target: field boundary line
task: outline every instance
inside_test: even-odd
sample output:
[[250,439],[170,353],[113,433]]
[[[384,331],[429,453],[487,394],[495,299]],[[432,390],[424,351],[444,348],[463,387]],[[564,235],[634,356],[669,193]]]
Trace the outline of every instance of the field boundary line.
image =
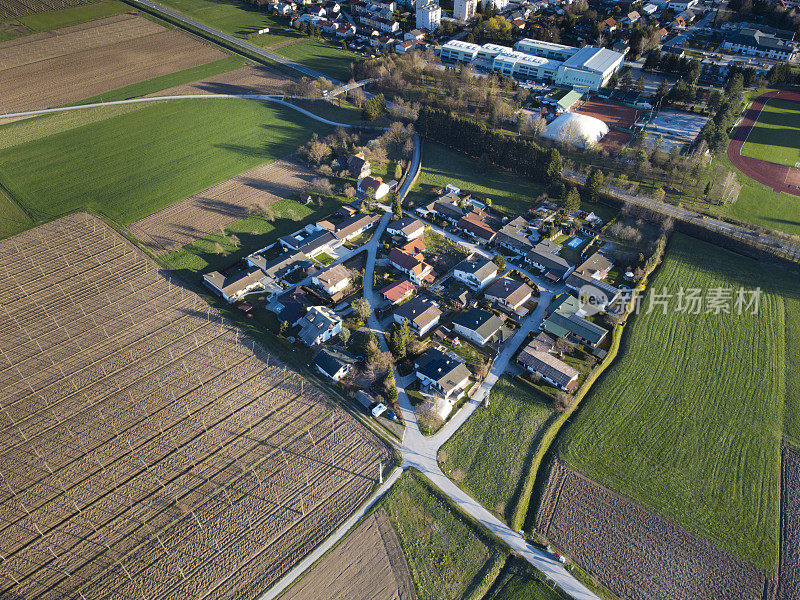
[[357,525],[381,497],[386,494],[402,474],[404,470],[396,465],[385,481],[342,525],[305,557],[263,594],[258,596],[256,600],[274,600],[290,587],[296,580],[321,559],[341,541],[352,528]]

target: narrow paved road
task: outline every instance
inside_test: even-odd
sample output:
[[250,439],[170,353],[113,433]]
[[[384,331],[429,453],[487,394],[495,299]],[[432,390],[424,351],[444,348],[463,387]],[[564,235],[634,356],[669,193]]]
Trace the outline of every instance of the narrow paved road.
[[297,71],[302,74],[314,78],[325,78],[337,85],[339,81],[298,63],[287,59],[279,55],[254,45],[241,39],[199,22],[171,9],[165,7],[149,0],[129,0],[134,3],[148,8],[153,11],[162,13],[189,26],[221,39],[230,44],[244,49],[267,60],[276,62],[282,65]]
[[[520,534],[515,532],[457,486],[441,472],[437,460],[438,450],[467,420],[489,395],[493,386],[506,370],[513,357],[527,336],[539,327],[544,317],[545,310],[554,297],[564,290],[563,283],[549,290],[545,281],[536,278],[540,289],[540,296],[536,310],[527,317],[520,328],[503,346],[495,360],[489,374],[473,397],[451,418],[441,430],[431,437],[424,436],[420,430],[415,411],[405,391],[405,384],[413,380],[413,376],[400,377],[395,369],[394,373],[398,389],[398,402],[405,425],[405,433],[401,449],[404,468],[413,467],[425,474],[434,484],[463,510],[470,515],[576,600],[600,600],[591,591],[578,581],[551,555],[528,544]],[[374,308],[379,303],[373,288],[374,269],[380,239],[391,217],[388,211],[382,218],[367,246],[368,254],[364,274],[364,297]],[[368,326],[378,337],[382,350],[388,351],[383,328],[374,314],[369,317]],[[440,230],[449,237],[461,243],[461,238]]]

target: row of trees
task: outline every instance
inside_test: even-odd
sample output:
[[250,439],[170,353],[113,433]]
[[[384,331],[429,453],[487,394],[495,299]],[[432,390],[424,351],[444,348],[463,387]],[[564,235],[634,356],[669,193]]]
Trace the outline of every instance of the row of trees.
[[518,174],[548,183],[560,178],[560,174],[562,163],[560,153],[555,149],[545,151],[530,139],[510,136],[486,125],[486,123],[453,114],[444,110],[425,106],[420,109],[419,117],[416,124],[418,133],[468,155],[483,160],[489,160],[494,164],[510,169]]
[[725,152],[730,141],[728,132],[733,126],[742,110],[744,94],[744,76],[740,73],[735,73],[727,82],[721,95],[715,97],[712,119],[705,125],[698,137],[696,144],[703,140],[714,154]]

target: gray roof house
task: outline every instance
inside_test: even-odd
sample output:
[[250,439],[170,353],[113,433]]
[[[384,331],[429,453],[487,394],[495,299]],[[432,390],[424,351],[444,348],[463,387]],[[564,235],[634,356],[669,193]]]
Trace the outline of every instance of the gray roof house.
[[470,372],[464,363],[443,352],[436,347],[427,351],[415,361],[415,374],[422,384],[432,388],[446,398],[453,396],[458,397],[469,384]]
[[406,319],[410,326],[420,337],[424,335],[439,322],[442,312],[433,302],[420,297],[415,297],[400,306],[393,312],[393,321],[402,324]]
[[529,223],[523,217],[518,217],[507,223],[499,230],[495,239],[496,244],[513,252],[523,255],[533,249],[534,244],[529,238]]
[[547,245],[539,242],[525,257],[526,262],[541,270],[547,278],[555,281],[559,281],[571,272],[574,268],[568,261],[549,250]]
[[497,267],[491,260],[481,256],[474,256],[466,259],[457,264],[453,270],[453,276],[464,283],[469,287],[476,290],[482,289],[497,277],[498,271]]
[[342,319],[329,308],[322,306],[311,306],[308,311],[297,323],[300,328],[298,334],[298,338],[306,345],[310,347],[325,342],[341,332],[342,326]]
[[554,345],[548,335],[542,332],[525,348],[518,354],[517,361],[529,371],[540,376],[551,384],[563,390],[570,391],[574,390],[577,385],[578,371],[560,359],[552,353]]
[[562,294],[551,303],[547,310],[548,316],[541,325],[542,329],[557,337],[574,340],[595,349],[603,340],[608,333],[607,330],[576,314],[580,309],[580,302],[568,294]]
[[209,288],[230,303],[235,301],[244,293],[248,291],[263,287],[267,277],[265,273],[257,267],[251,266],[230,275],[225,275],[216,270],[203,276],[203,283]]
[[503,321],[493,313],[482,309],[475,308],[460,314],[453,321],[454,331],[473,342],[481,346],[485,345],[490,341],[498,339],[502,337]]
[[314,356],[313,361],[315,367],[320,373],[334,381],[339,381],[349,373],[356,360],[354,356],[345,349],[336,347],[324,347]]
[[494,302],[506,309],[511,311],[515,311],[523,304],[530,299],[533,293],[533,289],[527,284],[508,277],[504,277],[496,280],[487,287],[485,292],[485,296],[490,302]]

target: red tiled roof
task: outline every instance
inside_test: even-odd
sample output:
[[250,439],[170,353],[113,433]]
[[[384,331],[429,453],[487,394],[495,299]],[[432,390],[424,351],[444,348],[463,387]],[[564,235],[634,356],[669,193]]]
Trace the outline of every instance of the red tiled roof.
[[400,301],[415,290],[415,286],[407,279],[401,279],[386,286],[378,292],[386,298],[386,299],[394,304]]

